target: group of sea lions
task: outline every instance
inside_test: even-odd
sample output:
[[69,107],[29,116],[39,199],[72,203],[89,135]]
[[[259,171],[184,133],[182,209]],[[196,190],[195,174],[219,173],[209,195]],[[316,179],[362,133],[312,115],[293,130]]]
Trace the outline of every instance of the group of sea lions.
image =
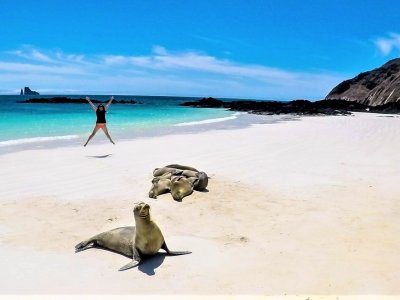
[[208,183],[208,177],[205,172],[201,172],[192,167],[176,164],[172,164],[161,168],[156,168],[153,172],[152,186],[149,192],[149,198],[157,198],[158,195],[164,194],[170,192],[174,200],[181,201],[185,197],[192,194],[193,190],[202,191],[206,190]]
[[[120,227],[96,235],[75,245],[75,252],[79,252],[91,248],[100,248],[115,252],[133,259],[118,270],[122,271],[138,266],[144,257],[154,255],[161,249],[165,250],[167,255],[181,255],[190,254],[190,251],[171,251],[167,246],[161,230],[153,219],[150,210],[150,206],[143,202],[136,204],[133,211],[135,220],[135,226]],[[155,198],[159,195],[170,191],[174,199],[180,201],[186,196],[191,194],[195,190],[204,191],[208,184],[208,177],[205,172],[200,172],[194,168],[176,164],[165,166],[164,168],[156,168],[153,173],[154,176],[152,188],[149,193],[150,198]]]

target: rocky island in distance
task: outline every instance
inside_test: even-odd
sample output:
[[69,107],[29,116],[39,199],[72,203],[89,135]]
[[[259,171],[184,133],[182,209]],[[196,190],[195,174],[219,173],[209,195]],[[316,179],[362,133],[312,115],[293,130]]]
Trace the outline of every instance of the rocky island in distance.
[[22,89],[21,87],[20,95],[39,95],[39,93],[30,89],[29,87],[25,87]]

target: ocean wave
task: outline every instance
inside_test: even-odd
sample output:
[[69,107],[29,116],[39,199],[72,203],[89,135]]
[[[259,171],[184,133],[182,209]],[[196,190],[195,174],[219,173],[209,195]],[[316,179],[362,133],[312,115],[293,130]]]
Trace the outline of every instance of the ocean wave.
[[62,136],[42,137],[26,138],[11,140],[1,141],[0,143],[0,147],[11,146],[25,144],[33,143],[37,142],[63,140],[69,140],[79,138],[79,136],[77,135],[64,135],[66,136]]
[[202,120],[202,121],[184,122],[182,123],[174,124],[174,126],[190,126],[194,125],[207,124],[221,122],[229,120],[235,119],[242,113],[238,112],[237,112],[232,115],[228,117],[218,118]]

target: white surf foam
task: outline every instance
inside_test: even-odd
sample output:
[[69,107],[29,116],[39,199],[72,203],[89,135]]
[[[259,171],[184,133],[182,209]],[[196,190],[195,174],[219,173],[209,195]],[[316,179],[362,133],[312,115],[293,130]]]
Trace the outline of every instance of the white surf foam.
[[235,119],[242,113],[238,112],[237,112],[232,115],[228,117],[218,118],[202,120],[202,121],[184,122],[182,123],[174,124],[174,126],[189,126],[203,124],[207,124],[221,122],[229,120]]
[[77,135],[66,135],[64,136],[42,137],[26,138],[11,140],[1,141],[0,143],[0,147],[11,146],[39,142],[53,141],[60,140],[69,140],[79,138],[79,136]]

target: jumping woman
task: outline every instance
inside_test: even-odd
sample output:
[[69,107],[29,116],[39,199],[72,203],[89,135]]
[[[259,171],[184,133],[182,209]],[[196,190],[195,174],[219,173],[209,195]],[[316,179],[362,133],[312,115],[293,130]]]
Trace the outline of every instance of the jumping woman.
[[106,125],[106,122],[105,115],[114,98],[112,95],[111,97],[107,104],[104,107],[101,103],[96,107],[91,101],[89,97],[86,97],[86,99],[96,113],[97,118],[95,127],[93,131],[84,145],[84,147],[85,147],[97,132],[100,129],[102,129],[107,137],[110,141],[111,143],[115,144],[108,132]]

